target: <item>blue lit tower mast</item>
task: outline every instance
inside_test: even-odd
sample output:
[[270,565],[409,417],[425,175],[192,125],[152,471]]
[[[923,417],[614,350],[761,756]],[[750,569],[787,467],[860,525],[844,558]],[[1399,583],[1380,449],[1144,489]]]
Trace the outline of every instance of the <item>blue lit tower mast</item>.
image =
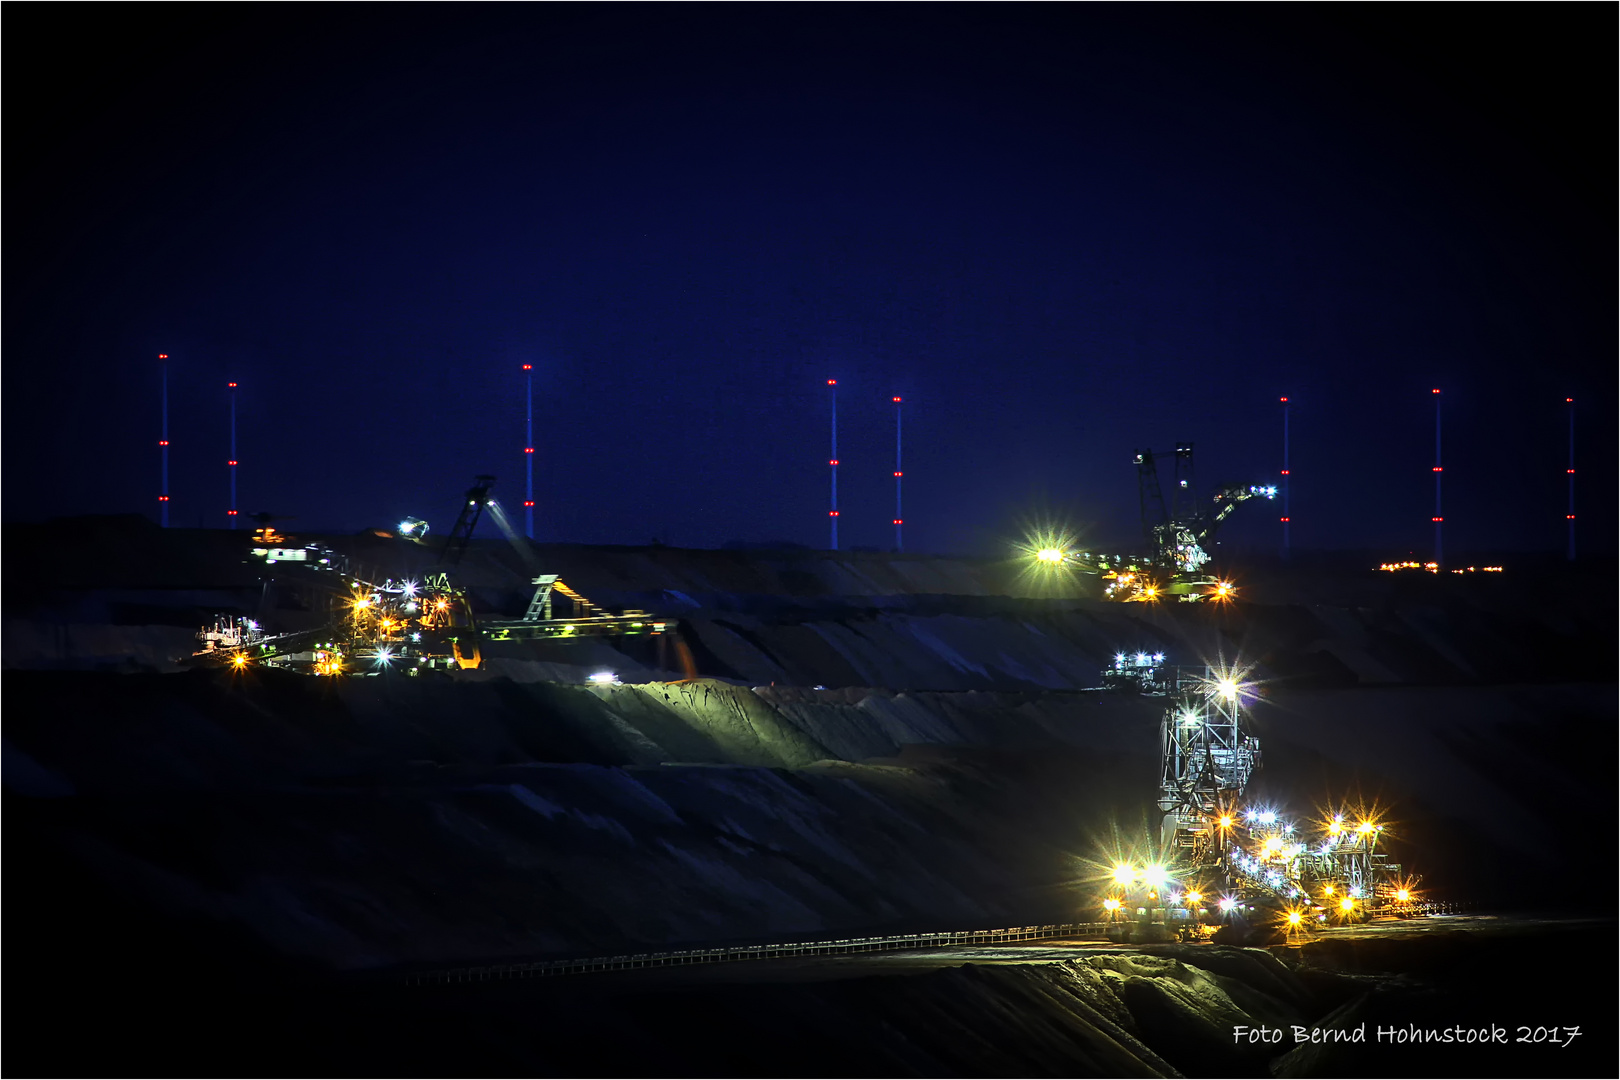
[[1568,450],[1568,465],[1566,470],[1568,489],[1568,506],[1566,516],[1567,532],[1567,561],[1574,562],[1576,555],[1575,522],[1575,412],[1573,398],[1567,398],[1569,427]]
[[830,473],[830,546],[835,552],[838,548],[837,468],[838,464],[837,440],[836,379],[828,379],[827,383],[830,389],[831,413],[831,452],[829,461]]
[[1443,562],[1442,533],[1443,522],[1442,499],[1441,410],[1440,389],[1435,387],[1432,391],[1435,402],[1435,463],[1433,467],[1435,486],[1435,507],[1432,519],[1435,531],[1434,552],[1434,560],[1437,565]]
[[1285,562],[1290,558],[1290,529],[1291,519],[1290,496],[1289,431],[1289,398],[1285,396],[1280,398],[1283,415],[1283,458],[1281,472],[1284,503],[1281,519],[1282,529],[1282,555]]
[[230,423],[230,455],[228,461],[230,488],[230,499],[227,514],[232,530],[236,527],[238,515],[237,498],[237,476],[236,401],[237,381],[228,382]]
[[522,365],[526,381],[526,395],[525,446],[526,480],[524,506],[525,514],[525,536],[532,541],[533,537],[534,496],[533,491],[533,467],[534,444],[532,432],[532,364],[526,363]]
[[901,416],[902,398],[898,395],[892,399],[895,407],[896,431],[896,452],[894,478],[895,482],[895,515],[893,523],[895,531],[895,553],[903,552],[902,530],[903,526],[902,501],[902,420]]
[[167,354],[159,354],[161,378],[161,429],[159,445],[160,449],[161,487],[159,498],[160,506],[160,527],[168,528],[168,513],[170,498],[168,478],[168,450],[169,444],[168,427],[167,380]]

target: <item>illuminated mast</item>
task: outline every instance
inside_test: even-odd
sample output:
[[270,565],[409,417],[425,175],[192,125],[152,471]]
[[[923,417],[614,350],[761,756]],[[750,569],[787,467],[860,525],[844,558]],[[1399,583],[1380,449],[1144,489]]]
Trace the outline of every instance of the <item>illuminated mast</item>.
[[893,523],[895,532],[895,544],[894,549],[896,553],[903,552],[902,529],[903,524],[902,513],[902,419],[901,415],[902,399],[899,395],[892,398],[895,408],[896,430],[896,452],[894,478],[895,482],[895,515]]
[[1569,408],[1569,433],[1568,466],[1566,470],[1568,486],[1568,507],[1566,515],[1567,531],[1567,561],[1574,562],[1576,555],[1575,524],[1575,414],[1573,398],[1565,398]]
[[1436,388],[1431,391],[1435,399],[1436,438],[1435,463],[1433,470],[1435,485],[1435,507],[1432,519],[1435,529],[1434,553],[1433,558],[1438,567],[1442,562],[1442,534],[1443,520],[1441,497],[1442,475],[1440,389]]
[[227,513],[230,520],[229,524],[232,529],[236,528],[238,514],[237,501],[237,475],[236,414],[236,392],[238,384],[234,381],[228,383],[230,409],[230,457],[228,462],[230,481],[230,501]]
[[167,354],[159,354],[161,377],[161,433],[160,437],[161,491],[159,496],[160,508],[160,527],[168,528],[168,512],[170,498],[168,480],[168,449],[169,445],[168,430],[167,377]]
[[1283,541],[1282,553],[1284,561],[1288,560],[1290,553],[1290,528],[1291,520],[1290,497],[1289,432],[1289,398],[1285,396],[1280,398],[1283,409],[1283,460],[1281,472],[1284,503],[1284,511],[1281,518]]
[[525,512],[525,535],[529,540],[533,541],[533,511],[534,505],[532,468],[534,451],[532,429],[532,364],[524,363],[522,367],[526,381],[526,411],[525,446],[526,480],[524,508]]
[[836,379],[828,379],[827,383],[830,388],[831,412],[831,453],[829,462],[830,470],[830,546],[835,552],[838,548],[837,470],[838,463],[837,446]]

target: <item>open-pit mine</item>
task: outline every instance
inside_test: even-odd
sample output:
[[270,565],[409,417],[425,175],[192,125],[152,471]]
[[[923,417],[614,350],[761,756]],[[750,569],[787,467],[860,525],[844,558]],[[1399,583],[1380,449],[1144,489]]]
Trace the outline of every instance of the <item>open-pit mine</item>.
[[[1615,796],[1616,630],[1613,565],[1513,565],[1488,574],[1391,573],[1369,558],[1297,555],[1290,563],[1179,566],[1189,586],[1153,596],[1121,566],[1045,543],[1007,562],[881,553],[568,546],[472,534],[490,489],[476,485],[445,538],[413,519],[350,536],[159,528],[141,518],[86,518],[4,528],[9,1052],[36,1072],[84,1074],[713,1075],[1591,1075],[1614,1067],[1610,821]],[[1201,533],[1164,536],[1181,565]]]

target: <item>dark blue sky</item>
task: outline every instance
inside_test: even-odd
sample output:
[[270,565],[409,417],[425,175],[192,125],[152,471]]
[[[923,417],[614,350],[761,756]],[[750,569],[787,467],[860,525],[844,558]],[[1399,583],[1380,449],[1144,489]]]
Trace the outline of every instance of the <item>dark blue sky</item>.
[[[1617,531],[1613,7],[1400,6],[331,6],[299,5],[45,11],[27,86],[14,82],[6,135],[4,516],[11,521],[71,513],[157,511],[158,352],[170,353],[173,522],[226,522],[226,380],[239,380],[241,508],[297,516],[297,527],[358,528],[417,513],[443,528],[471,474],[490,471],[508,508],[522,503],[522,363],[537,370],[537,539],[714,546],[735,539],[826,543],[826,378],[840,379],[843,543],[890,543],[893,394],[906,396],[908,549],[994,554],[1026,518],[1058,516],[1100,539],[1136,536],[1135,447],[1197,443],[1200,481],[1268,479],[1280,468],[1280,394],[1294,401],[1294,544],[1426,550],[1431,536],[1432,385],[1445,388],[1447,549],[1562,549],[1565,395],[1579,399],[1583,549],[1613,551]],[[1232,544],[1274,544],[1276,512],[1245,506],[1226,533]]]

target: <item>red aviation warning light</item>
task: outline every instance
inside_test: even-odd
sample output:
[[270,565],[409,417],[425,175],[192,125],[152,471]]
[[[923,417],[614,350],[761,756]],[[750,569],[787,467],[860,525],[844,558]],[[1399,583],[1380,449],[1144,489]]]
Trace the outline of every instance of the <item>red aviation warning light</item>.
[[527,454],[533,454],[535,450],[531,447],[527,447],[524,451],[526,455]]
[[228,460],[227,464],[234,467],[238,465],[238,460]]
[[1440,466],[1431,467],[1433,472],[1442,472],[1443,468]]
[[903,472],[897,471],[893,474],[895,478],[899,478],[903,476]]
[[897,518],[893,520],[893,525],[902,525],[903,521]]
[[237,388],[238,384],[235,382],[228,382],[228,388]]
[[832,459],[828,462],[830,466],[837,466],[840,462],[836,459]]
[[161,447],[166,447],[170,445],[169,440],[165,439],[160,439],[158,445]]
[[533,500],[525,500],[523,504],[525,508],[532,508],[535,504]]
[[1437,395],[1441,393],[1441,390],[1438,388],[1433,388],[1432,393]]
[[169,354],[158,354],[158,358],[161,360],[167,359]]
[[827,385],[832,386],[837,385],[837,379],[827,379]]
[[158,497],[160,502],[165,502],[170,501],[170,497],[167,495],[161,495]]
[[532,365],[527,363],[522,365],[522,370],[528,371],[532,370]]
[[1285,396],[1279,399],[1281,403],[1288,403],[1289,399]]
[[238,510],[232,509],[227,511],[228,516],[238,516]]
[[834,517],[839,517],[839,512],[835,510],[831,510],[833,511],[829,511],[829,516]]
[[1285,516],[1278,519],[1283,523],[1289,523],[1292,518]]
[[896,396],[891,399],[895,403],[901,403],[903,398]]
[[1444,521],[1443,517],[1439,516],[1435,516],[1430,519],[1434,522],[1438,523]]

